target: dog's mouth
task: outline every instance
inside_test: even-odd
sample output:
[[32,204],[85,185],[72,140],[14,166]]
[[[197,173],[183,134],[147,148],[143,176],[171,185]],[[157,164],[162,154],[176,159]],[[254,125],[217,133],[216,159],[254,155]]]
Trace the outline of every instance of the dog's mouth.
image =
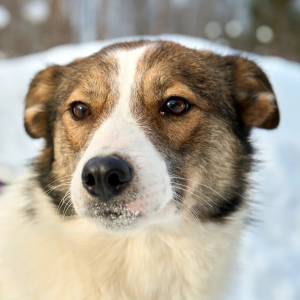
[[142,216],[142,213],[139,211],[135,211],[129,210],[126,204],[120,204],[114,203],[110,204],[104,203],[97,203],[88,208],[87,212],[89,216],[87,217],[90,217],[94,219],[98,219],[107,221],[120,223],[124,222],[124,225],[128,225],[129,223],[133,223],[136,219]]

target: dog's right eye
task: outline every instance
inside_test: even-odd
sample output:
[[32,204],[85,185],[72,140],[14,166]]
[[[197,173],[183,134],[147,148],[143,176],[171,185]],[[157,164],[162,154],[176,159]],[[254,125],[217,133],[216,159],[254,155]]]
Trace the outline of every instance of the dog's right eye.
[[81,102],[74,102],[73,104],[72,102],[71,109],[72,115],[76,120],[80,120],[85,119],[91,115],[91,112],[89,107],[85,104]]
[[159,112],[163,115],[167,114],[170,115],[176,116],[180,115],[189,110],[190,106],[190,104],[184,98],[178,97],[173,96],[168,99],[167,100]]

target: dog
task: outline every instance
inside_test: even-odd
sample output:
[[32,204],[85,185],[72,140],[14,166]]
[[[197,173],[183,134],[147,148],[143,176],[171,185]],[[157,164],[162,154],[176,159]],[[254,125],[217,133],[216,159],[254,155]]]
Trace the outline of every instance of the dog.
[[276,128],[279,123],[279,110],[271,84],[262,70],[253,62],[240,56],[221,56],[208,51],[195,50],[169,41],[136,41],[110,45],[86,58],[80,58],[66,65],[52,65],[38,73],[32,81],[27,95],[24,119],[26,131],[33,138],[44,138],[44,146],[40,154],[14,184],[5,188],[0,203],[0,287],[1,299],[42,299],[87,300],[132,299],[188,299],[217,300],[225,295],[233,272],[242,234],[251,204],[249,175],[254,165],[254,149],[250,141],[253,127],[268,129]]

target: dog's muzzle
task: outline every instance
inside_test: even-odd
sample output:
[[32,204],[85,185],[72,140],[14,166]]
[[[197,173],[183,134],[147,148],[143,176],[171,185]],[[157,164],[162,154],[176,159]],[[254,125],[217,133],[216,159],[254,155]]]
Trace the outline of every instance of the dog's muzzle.
[[119,156],[114,155],[114,156],[99,157],[95,157],[89,160],[85,165],[82,172],[82,183],[84,187],[88,192],[91,195],[99,198],[99,200],[107,202],[123,192],[129,184],[132,178],[132,169],[131,165]]

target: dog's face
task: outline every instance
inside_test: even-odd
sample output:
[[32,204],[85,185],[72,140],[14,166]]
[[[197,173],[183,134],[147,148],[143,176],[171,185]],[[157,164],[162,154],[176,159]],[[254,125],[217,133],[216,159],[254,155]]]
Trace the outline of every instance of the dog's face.
[[51,186],[56,188],[52,194],[55,204],[70,198],[77,214],[111,230],[120,230],[140,227],[150,223],[166,222],[174,216],[189,212],[190,217],[205,221],[212,220],[219,221],[224,219],[243,205],[243,198],[247,183],[247,175],[251,168],[252,148],[249,142],[249,135],[252,127],[271,129],[277,127],[279,120],[278,107],[270,84],[264,73],[252,62],[237,56],[222,57],[205,51],[192,50],[171,42],[150,42],[144,41],[112,45],[87,58],[77,60],[66,66],[52,66],[39,73],[32,82],[26,99],[25,124],[28,133],[35,138],[44,137],[46,141],[45,148],[35,164],[42,188],[55,180]]

